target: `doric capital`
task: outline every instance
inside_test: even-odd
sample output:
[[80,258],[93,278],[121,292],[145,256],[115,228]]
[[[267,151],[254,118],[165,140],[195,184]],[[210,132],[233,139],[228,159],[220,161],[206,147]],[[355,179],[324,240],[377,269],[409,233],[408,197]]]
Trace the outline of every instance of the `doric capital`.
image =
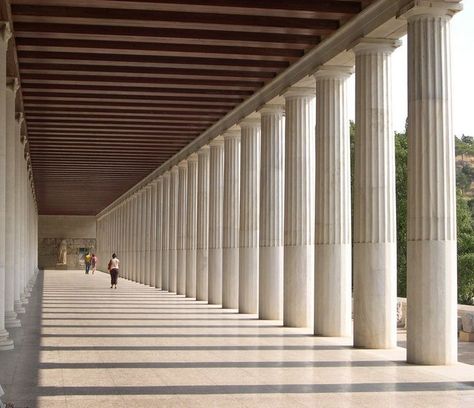
[[336,65],[321,65],[314,74],[315,80],[324,79],[346,79],[350,77],[354,72],[354,68],[350,66]]
[[352,46],[353,52],[357,55],[362,55],[382,53],[388,54],[391,53],[403,43],[399,40],[393,39],[379,38],[375,38],[363,37],[356,41]]
[[166,171],[162,176],[164,178],[168,178],[169,180],[170,176],[170,170]]
[[294,86],[289,88],[288,88],[286,92],[284,94],[285,99],[299,98],[306,97],[315,97],[315,89],[311,87],[302,87]]
[[19,126],[21,127],[25,119],[24,114],[24,112],[17,112],[15,116],[15,118]]
[[247,128],[260,128],[261,126],[261,121],[259,117],[247,117],[240,122],[239,125],[242,128],[240,129]]
[[178,163],[179,168],[182,169],[186,169],[188,167],[188,163],[187,160],[182,160],[182,161]]
[[210,141],[210,145],[211,147],[218,146],[223,146],[224,142],[224,139],[222,135],[220,135]]
[[0,24],[0,38],[6,43],[8,42],[12,35],[11,26],[10,28],[10,23],[6,21],[1,21]]
[[197,153],[192,153],[187,159],[188,163],[197,162],[198,158],[198,157]]
[[203,145],[197,152],[198,156],[205,155],[209,155],[210,150],[210,146],[208,145]]
[[241,134],[241,132],[240,127],[237,126],[233,126],[233,127],[224,132],[223,136],[225,141],[225,139],[233,139],[240,138]]
[[443,16],[450,18],[451,17],[458,12],[462,10],[463,7],[460,0],[413,0],[399,11],[398,16],[408,20],[420,18],[424,17]]
[[6,86],[16,94],[16,93],[19,89],[20,85],[19,80],[17,77],[7,77],[6,82]]
[[264,105],[260,108],[259,112],[262,116],[267,115],[284,115],[285,111],[285,106],[282,104],[273,104],[269,103]]
[[171,169],[172,174],[173,173],[176,173],[177,175],[178,171],[178,165],[174,165]]

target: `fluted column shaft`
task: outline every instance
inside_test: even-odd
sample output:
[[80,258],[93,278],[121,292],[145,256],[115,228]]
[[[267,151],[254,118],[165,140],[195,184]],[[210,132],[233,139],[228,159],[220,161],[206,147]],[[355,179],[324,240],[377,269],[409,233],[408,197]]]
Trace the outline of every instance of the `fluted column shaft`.
[[186,232],[187,210],[187,191],[188,165],[186,159],[179,163],[179,179],[178,202],[178,219],[177,242],[177,294],[182,295],[186,295]]
[[396,246],[395,158],[391,106],[391,54],[397,45],[398,41],[388,40],[363,39],[353,48],[356,55],[356,120],[354,190],[354,346],[365,348],[391,348],[396,346],[396,312],[397,292],[396,275],[397,269]]
[[187,200],[186,238],[187,245],[186,246],[186,297],[196,298],[196,267],[197,245],[197,193],[198,171],[197,154],[193,153],[188,157]]
[[285,95],[286,102],[285,159],[284,252],[284,325],[295,327],[307,327],[313,325],[314,263],[314,240],[315,218],[314,212],[315,192],[315,90],[310,88],[290,88]]
[[315,197],[316,201],[315,254],[315,288],[314,333],[323,336],[349,336],[352,332],[351,309],[352,298],[351,287],[351,205],[350,182],[350,147],[349,120],[347,114],[347,81],[351,72],[350,68],[334,66],[323,66],[315,73],[316,83],[316,182]]
[[223,220],[223,200],[224,178],[224,141],[222,135],[210,142],[210,160],[209,193],[209,247],[208,270],[208,302],[211,304],[222,304],[222,242]]
[[[144,268],[145,264],[144,259],[144,230],[145,208],[145,202],[144,191],[143,189],[138,192],[138,209],[137,213],[138,217],[138,258],[137,262],[138,270],[138,276],[137,283],[144,283]],[[112,239],[114,236],[112,233]],[[114,247],[112,251],[115,251]]]
[[171,171],[170,184],[170,194],[169,215],[170,219],[169,228],[169,241],[170,239],[169,248],[169,291],[175,293],[177,289],[177,244],[178,210],[179,177],[178,166],[174,166]]
[[258,314],[258,292],[259,252],[259,216],[260,210],[259,206],[260,196],[260,149],[261,145],[260,124],[260,118],[248,118],[240,123],[241,131],[241,162],[240,185],[240,219],[239,242],[239,313]]
[[170,192],[170,172],[166,172],[163,176],[162,195],[163,199],[162,200],[163,204],[162,213],[162,279],[162,289],[167,291],[169,288],[169,220]]
[[150,212],[150,217],[149,221],[150,227],[150,274],[149,285],[152,287],[156,287],[156,256],[157,230],[156,226],[157,206],[157,180],[155,180],[151,183],[150,200],[151,205]]
[[17,148],[17,144],[21,144],[17,134],[15,115],[15,96],[17,85],[17,80],[7,81],[6,98],[6,213],[5,222],[6,226],[5,261],[5,328],[20,327],[21,323],[16,314],[14,309],[15,279],[18,279],[17,272],[16,256],[19,248],[15,246],[16,241],[15,237],[18,224],[24,221],[16,218],[16,206],[20,204],[16,202],[16,195],[15,190],[20,187],[17,185],[16,168],[18,157],[16,153]]
[[21,297],[22,291],[22,278],[25,272],[23,237],[24,237],[24,223],[23,202],[23,181],[25,161],[24,160],[24,150],[25,138],[21,136],[17,145],[16,152],[17,157],[16,161],[15,182],[15,203],[19,204],[15,206],[15,219],[20,221],[16,223],[15,238],[15,255],[16,267],[14,281],[14,308],[17,313],[25,313],[25,309],[23,306]]
[[[138,199],[137,197],[137,193],[135,193],[132,198],[132,206],[131,210],[132,214],[132,236],[131,259],[131,270],[129,275],[129,279],[136,282],[137,270],[137,245],[138,241],[137,237],[138,233],[137,208],[137,203]],[[107,258],[110,257],[110,250],[107,250],[107,255],[106,253]]]
[[452,128],[450,19],[459,7],[456,2],[441,1],[425,7],[413,7],[405,16],[408,21],[408,144],[407,289],[408,323],[407,340],[407,357],[409,362],[419,364],[454,364],[457,360],[457,271],[456,228],[456,193],[454,139]]
[[260,215],[259,238],[260,247],[259,252],[259,319],[278,320],[283,320],[283,225],[284,219],[283,215],[284,193],[284,153],[285,125],[284,106],[276,105],[265,105],[261,112],[261,152]]
[[159,177],[157,180],[156,189],[156,200],[157,204],[156,209],[156,241],[155,264],[155,287],[162,289],[162,263],[163,243],[162,245],[163,237],[163,182],[163,178]]
[[240,206],[236,203],[240,203],[240,160],[241,156],[240,145],[240,129],[238,130],[229,130],[224,135],[224,191],[223,214],[223,277],[222,284],[223,288],[222,299],[222,304],[223,308],[238,309],[239,305],[239,240],[240,218]]
[[198,177],[197,198],[198,202],[197,207],[197,243],[196,266],[196,300],[208,301],[208,252],[209,230],[209,164],[210,148],[206,145],[201,148],[198,152]]
[[144,259],[145,263],[144,272],[145,272],[144,283],[146,285],[150,285],[151,281],[151,242],[152,208],[152,189],[151,185],[146,186],[144,195],[145,201],[144,234],[145,232],[144,243]]

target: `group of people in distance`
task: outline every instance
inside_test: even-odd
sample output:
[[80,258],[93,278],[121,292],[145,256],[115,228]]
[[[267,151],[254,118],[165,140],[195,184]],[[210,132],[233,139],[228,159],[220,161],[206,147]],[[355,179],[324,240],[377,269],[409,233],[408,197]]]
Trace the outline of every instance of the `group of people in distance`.
[[[111,277],[111,288],[117,289],[117,282],[119,271],[119,266],[120,262],[115,253],[113,252],[112,257],[109,261],[108,266],[108,271]],[[93,253],[88,252],[85,256],[85,274],[88,274],[92,267],[92,274],[94,274],[96,270],[96,267],[98,259],[96,255]]]

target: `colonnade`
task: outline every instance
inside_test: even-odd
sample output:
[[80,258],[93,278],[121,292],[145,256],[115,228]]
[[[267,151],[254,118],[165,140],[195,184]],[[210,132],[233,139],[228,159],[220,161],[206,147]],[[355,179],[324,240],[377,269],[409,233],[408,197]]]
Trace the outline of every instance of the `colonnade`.
[[10,336],[9,329],[22,326],[18,315],[24,313],[37,273],[38,217],[34,192],[31,166],[23,124],[24,118],[22,113],[16,111],[16,97],[19,87],[18,78],[7,77],[7,51],[11,34],[8,23],[0,23],[0,85],[0,121],[0,350],[8,350],[14,348],[13,341]]
[[[244,313],[258,314],[260,319],[281,319],[286,327],[314,327],[314,334],[325,336],[354,336],[354,346],[364,348],[396,348],[396,239],[394,135],[391,122],[391,53],[400,44],[396,39],[362,38],[353,45],[355,67],[324,64],[314,72],[315,86],[292,85],[283,95],[284,100],[272,100],[262,106],[260,110],[241,121],[142,188],[127,195],[98,218],[98,242],[100,265],[104,269],[112,251],[122,260],[122,277]],[[456,317],[456,236],[454,154],[454,137],[451,131],[449,23],[458,6],[451,2],[421,2],[400,13],[408,25],[408,136],[409,140],[408,191],[408,362],[428,364],[450,364],[457,360]],[[351,198],[349,127],[347,113],[347,79],[356,71],[356,119],[354,191]],[[354,203],[353,221],[351,215],[351,199]],[[151,247],[146,234],[151,234]]]

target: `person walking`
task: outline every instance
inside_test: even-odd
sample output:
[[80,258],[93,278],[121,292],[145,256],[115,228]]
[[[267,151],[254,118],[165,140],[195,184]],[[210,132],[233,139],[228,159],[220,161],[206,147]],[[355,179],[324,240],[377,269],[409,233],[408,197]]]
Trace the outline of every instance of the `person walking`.
[[88,274],[91,266],[91,259],[92,257],[89,251],[85,256],[85,273]]
[[96,255],[93,253],[91,258],[91,262],[92,274],[94,274],[95,273],[98,259]]
[[111,288],[115,287],[116,290],[117,288],[117,282],[119,271],[119,264],[120,262],[115,253],[113,253],[111,258],[108,264],[108,269],[111,276]]

